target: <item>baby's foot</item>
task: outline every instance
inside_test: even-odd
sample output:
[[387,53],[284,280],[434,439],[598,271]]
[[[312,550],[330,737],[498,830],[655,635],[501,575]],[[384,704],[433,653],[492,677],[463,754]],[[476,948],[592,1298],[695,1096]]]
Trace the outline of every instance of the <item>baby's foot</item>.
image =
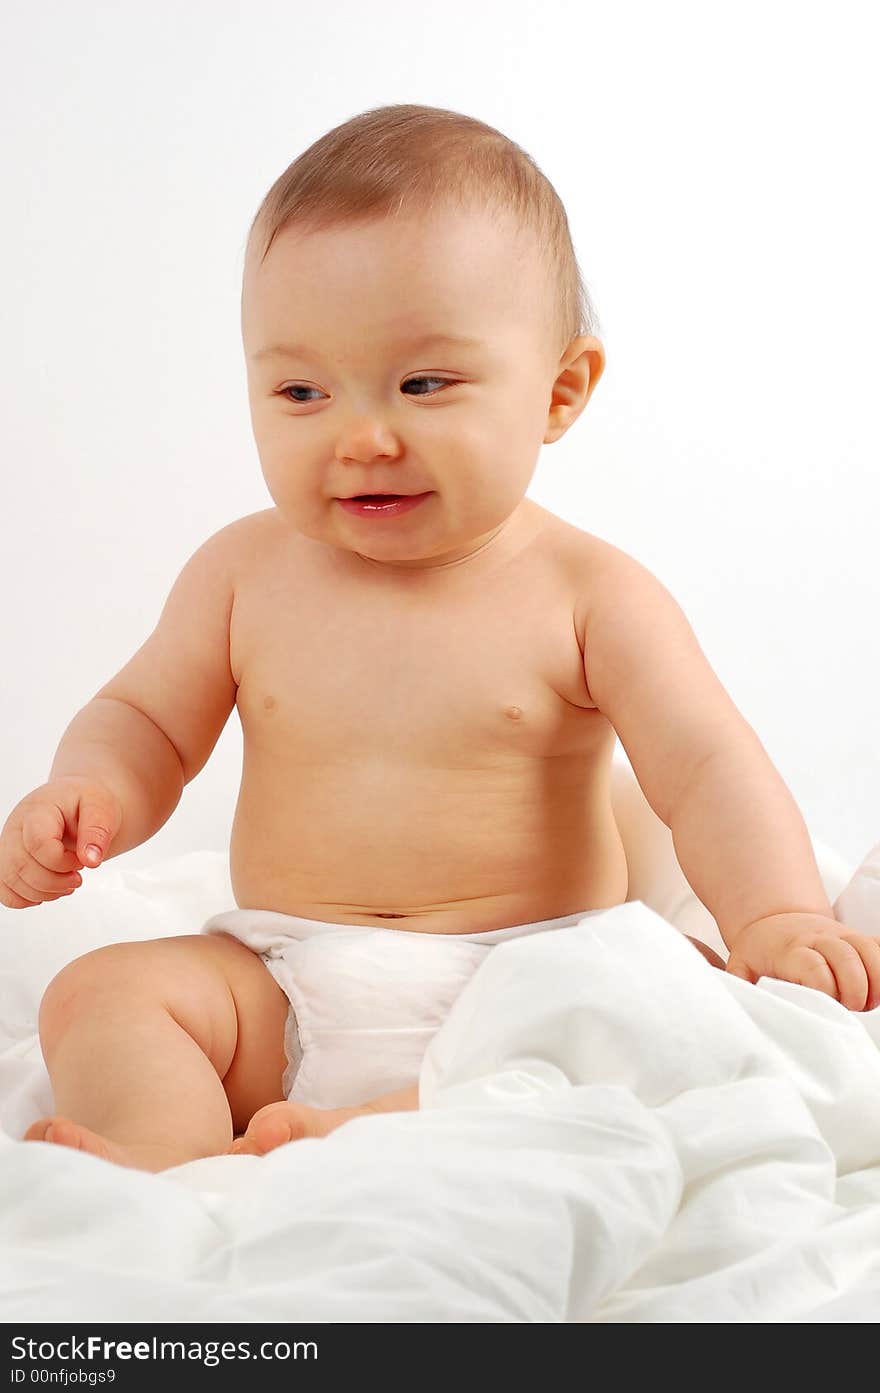
[[352,1118],[373,1111],[367,1105],[327,1109],[319,1109],[295,1102],[276,1102],[259,1109],[250,1120],[245,1134],[234,1140],[228,1154],[245,1154],[262,1155],[291,1141],[311,1137],[322,1137]]
[[27,1129],[23,1140],[43,1141],[87,1152],[119,1165],[155,1172],[179,1164],[180,1158],[173,1158],[169,1148],[158,1146],[127,1146],[114,1142],[67,1118],[58,1116],[40,1118]]

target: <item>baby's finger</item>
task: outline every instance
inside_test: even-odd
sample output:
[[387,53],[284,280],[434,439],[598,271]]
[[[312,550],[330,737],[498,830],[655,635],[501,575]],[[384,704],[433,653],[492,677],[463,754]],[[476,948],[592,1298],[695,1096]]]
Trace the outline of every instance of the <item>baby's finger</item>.
[[854,931],[850,934],[846,933],[840,935],[845,941],[851,943],[860,956],[868,981],[867,999],[862,1009],[871,1010],[880,1005],[880,940]]
[[869,981],[867,971],[857,947],[850,940],[837,935],[829,934],[818,936],[812,943],[812,948],[824,957],[835,977],[837,986],[836,994],[841,1004],[851,1010],[860,1011],[864,1009],[869,996]]
[[17,909],[28,907],[35,907],[35,901],[30,900],[26,900],[18,894],[8,885],[6,881],[0,880],[0,903],[5,907]]
[[47,871],[31,859],[26,865],[8,874],[5,882],[14,893],[31,903],[39,903],[71,893],[82,884],[82,878],[77,872],[61,873]]
[[234,1139],[226,1154],[241,1155],[247,1154],[256,1155],[262,1155],[263,1153],[247,1135]]
[[53,901],[73,893],[76,886],[58,893],[38,893],[19,880],[16,880],[17,890],[7,881],[0,882],[0,903],[8,907],[15,908],[34,907],[48,901]]
[[801,944],[791,948],[773,974],[776,977],[816,989],[838,999],[838,986],[834,972],[822,954],[810,946]]
[[75,852],[66,850],[63,843],[66,827],[64,815],[60,808],[50,803],[43,803],[24,811],[21,828],[22,843],[25,849],[37,864],[51,871],[67,873],[80,864]]
[[743,979],[753,984],[757,983],[759,975],[748,964],[744,958],[740,957],[734,948],[730,953],[725,968],[726,972]]

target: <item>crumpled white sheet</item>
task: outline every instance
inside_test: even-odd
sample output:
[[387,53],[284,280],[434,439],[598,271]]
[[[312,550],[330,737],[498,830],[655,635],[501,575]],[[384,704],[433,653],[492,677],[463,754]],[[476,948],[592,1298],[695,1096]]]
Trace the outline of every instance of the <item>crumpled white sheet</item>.
[[[94,881],[66,901],[0,916],[0,996],[9,1043],[0,1058],[0,1320],[10,1321],[725,1322],[875,1321],[880,1315],[880,1010],[856,1014],[811,989],[763,978],[756,986],[711,968],[666,920],[636,901],[570,928],[500,944],[474,974],[429,1047],[420,1075],[420,1111],[356,1119],[324,1139],[295,1142],[268,1155],[207,1158],[157,1175],[124,1169],[68,1149],[13,1140],[51,1098],[33,1030],[35,968],[43,985],[57,968],[45,960],[52,939],[59,965],[100,942],[197,930],[199,919],[233,902],[214,854],[193,854],[156,876],[119,874],[105,891]],[[880,932],[880,845],[834,904],[839,918],[864,931]]]

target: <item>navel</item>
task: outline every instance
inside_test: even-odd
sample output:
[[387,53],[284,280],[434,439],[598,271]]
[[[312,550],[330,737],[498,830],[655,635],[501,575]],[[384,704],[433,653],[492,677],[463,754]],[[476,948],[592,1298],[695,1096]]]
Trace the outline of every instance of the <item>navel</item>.
[[266,695],[263,700],[264,709],[268,712],[273,711],[277,705],[277,701],[272,695]]
[[505,715],[512,720],[519,721],[522,717],[523,713],[521,708],[515,705],[509,705],[505,707]]

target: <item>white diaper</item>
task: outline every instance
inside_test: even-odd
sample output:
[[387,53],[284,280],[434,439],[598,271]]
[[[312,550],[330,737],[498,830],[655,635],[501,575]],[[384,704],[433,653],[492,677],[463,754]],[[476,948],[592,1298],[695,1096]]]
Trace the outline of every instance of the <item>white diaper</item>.
[[573,925],[602,910],[585,911],[558,918],[468,934],[437,934],[369,926],[343,925],[259,909],[235,909],[212,916],[202,927],[201,933],[228,933],[260,956],[292,1004],[287,1019],[284,1044],[288,1062],[282,1081],[285,1097],[317,1107],[353,1106],[415,1083],[427,1047],[461,991],[492,945],[512,938]]

